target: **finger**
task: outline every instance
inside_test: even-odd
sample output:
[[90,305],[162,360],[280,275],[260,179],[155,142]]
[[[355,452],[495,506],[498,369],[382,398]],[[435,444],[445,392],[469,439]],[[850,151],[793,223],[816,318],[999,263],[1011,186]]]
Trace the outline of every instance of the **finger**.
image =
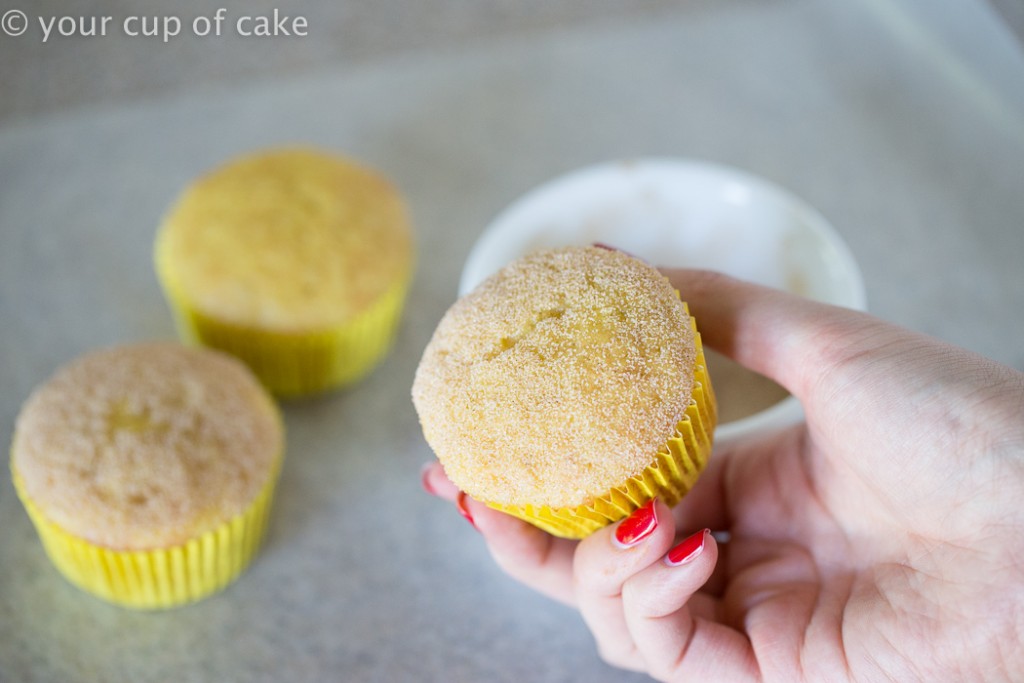
[[728,492],[742,486],[750,476],[750,464],[762,458],[763,454],[798,448],[802,425],[793,425],[784,429],[760,435],[757,439],[735,440],[715,447],[706,467],[692,488],[672,510],[678,528],[689,529],[706,527],[715,532],[730,532],[737,519],[737,507],[747,503],[748,499],[734,500]]
[[729,529],[733,522],[728,507],[728,499],[725,488],[726,473],[732,454],[732,448],[715,450],[710,458],[706,467],[692,488],[671,511],[678,527],[685,529],[702,528],[706,527],[716,531]]
[[524,521],[496,510],[463,494],[456,501],[460,511],[482,535],[496,564],[510,576],[538,592],[569,605],[576,605],[573,580],[573,554],[578,542],[555,537]]
[[[760,484],[770,481],[763,468],[757,469],[748,467],[753,461],[766,462],[761,456],[766,453],[782,452],[797,448],[804,425],[796,425],[758,438],[731,442],[713,455],[711,461],[692,491],[686,495],[673,511],[677,529],[689,529],[710,528],[718,543],[720,557],[714,571],[701,591],[720,598],[733,577],[737,564],[730,562],[735,532],[739,530],[748,536],[753,531],[775,538],[782,522],[766,512],[773,509],[771,496],[780,494],[773,486],[750,486],[752,480]],[[754,515],[744,515],[743,511],[753,509],[760,511]],[[738,490],[745,492],[741,497],[734,493]]]
[[[888,323],[867,314],[831,306],[706,271],[665,270],[666,275],[689,303],[706,342],[747,367],[773,379],[801,400],[807,420],[806,469],[815,487],[830,482],[846,491],[829,499],[831,513],[848,524],[889,523],[929,537],[970,534],[975,524],[971,515],[959,514],[951,523],[929,507],[938,492],[967,491],[978,485],[971,466],[990,455],[983,439],[964,439],[964,434],[988,434],[993,425],[1019,424],[1019,402],[1006,402],[1006,396],[1020,391],[1019,373],[968,351]],[[949,443],[958,444],[956,461],[947,457]],[[869,497],[876,502],[866,507],[860,502]],[[889,448],[864,447],[881,442]]]
[[[728,557],[730,546],[728,542],[736,520],[732,500],[728,494],[728,489],[737,487],[735,480],[730,484],[729,479],[737,463],[769,450],[764,440],[756,441],[735,441],[723,447],[717,447],[704,471],[694,486],[673,509],[673,515],[677,529],[710,529],[719,543],[719,553]],[[730,575],[730,563],[719,561],[702,591],[708,595],[720,597],[728,584]]]
[[712,536],[705,530],[685,539],[666,553],[664,561],[658,562],[629,580],[623,587],[623,603],[625,618],[634,643],[646,664],[648,673],[661,680],[722,680],[736,681],[759,680],[758,671],[749,641],[741,633],[718,622],[715,617],[715,601],[697,592],[711,574],[718,556],[717,544]]
[[621,594],[623,584],[631,577],[658,561],[671,545],[675,534],[670,508],[658,500],[652,500],[620,523],[601,529],[579,543],[575,553],[574,565],[577,605],[586,624],[593,634],[602,658],[610,664],[623,668],[643,670],[643,663],[638,657],[624,619]]
[[426,463],[421,470],[421,483],[425,491],[430,494],[451,502],[455,502],[460,491],[447,477],[441,464],[437,460]]
[[900,378],[904,396],[914,394],[914,403],[934,397],[936,385],[943,384],[942,396],[954,395],[966,405],[981,405],[999,391],[1019,391],[1021,377],[1011,369],[968,351],[886,322],[865,313],[818,302],[786,292],[749,283],[707,270],[661,269],[689,305],[705,342],[739,363],[778,382],[808,406],[814,390],[827,399],[841,394],[853,380],[862,385],[890,386],[894,375]]
[[495,510],[466,496],[447,477],[440,463],[433,461],[425,465],[421,471],[421,483],[427,492],[456,504],[459,512],[482,534],[495,563],[513,578],[547,596],[570,605],[575,605],[574,589],[572,579],[572,555],[577,543],[556,538],[525,522]]
[[[729,511],[725,485],[727,463],[732,456],[732,449],[725,452],[715,452],[695,485],[672,510],[676,529],[687,530],[707,528],[719,534],[728,535],[733,523],[732,517]],[[719,562],[703,590],[710,595],[720,596],[728,583],[727,564]],[[719,548],[723,552],[727,552],[726,548]]]
[[830,357],[829,353],[874,336],[876,325],[885,325],[868,315],[813,301],[784,292],[742,281],[715,272],[678,269],[662,269],[688,305],[698,324],[703,341],[748,368],[773,379],[799,398],[806,399],[816,380],[841,358]]
[[[721,600],[726,595],[726,591],[731,589],[732,575],[734,564],[731,560],[732,546],[727,533],[723,532],[711,532],[711,536],[715,539],[718,555],[717,560],[711,574],[691,600],[691,608],[693,608],[698,597],[706,597],[709,601],[705,609],[699,610],[693,609],[694,616],[701,616],[711,619],[718,619],[721,615]],[[700,603],[701,608],[705,607],[704,603]]]

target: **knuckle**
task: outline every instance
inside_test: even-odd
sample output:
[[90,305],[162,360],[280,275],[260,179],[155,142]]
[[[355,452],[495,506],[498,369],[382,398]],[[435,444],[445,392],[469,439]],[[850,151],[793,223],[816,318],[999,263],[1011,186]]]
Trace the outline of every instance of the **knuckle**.
[[647,611],[650,601],[646,593],[636,582],[626,582],[622,588],[622,597],[624,608],[635,614],[642,616],[647,616]]
[[635,616],[647,619],[659,618],[667,614],[666,604],[668,596],[665,591],[665,586],[659,583],[649,585],[636,582],[626,582],[622,588],[622,598],[624,610]]

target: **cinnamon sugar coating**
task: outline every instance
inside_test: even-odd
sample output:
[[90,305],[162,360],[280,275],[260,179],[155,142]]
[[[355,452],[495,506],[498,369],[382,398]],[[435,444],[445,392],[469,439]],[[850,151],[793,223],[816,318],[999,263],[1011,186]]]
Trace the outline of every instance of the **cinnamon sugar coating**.
[[592,247],[541,251],[510,264],[453,305],[440,322],[416,372],[412,395],[426,438],[454,483],[476,499],[498,504],[570,507],[586,504],[644,470],[673,433],[691,398],[696,351],[689,316],[667,279],[653,267],[620,252]]
[[207,532],[247,509],[270,478],[283,448],[283,427],[275,404],[244,365],[223,353],[160,342],[109,348],[86,354],[63,368],[29,397],[17,420],[12,450],[12,468],[22,479],[25,492],[44,516],[71,534],[114,550],[144,550],[178,545]]

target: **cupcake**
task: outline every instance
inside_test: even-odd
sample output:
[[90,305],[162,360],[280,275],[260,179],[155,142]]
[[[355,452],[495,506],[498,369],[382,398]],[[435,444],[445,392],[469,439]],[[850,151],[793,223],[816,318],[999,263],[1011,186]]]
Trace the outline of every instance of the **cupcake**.
[[156,271],[184,339],[227,351],[246,362],[272,392],[285,396],[306,395],[352,383],[368,373],[387,353],[396,331],[413,266],[413,247],[406,206],[395,188],[382,176],[349,160],[308,149],[282,149],[239,158],[201,178],[187,188],[166,215],[157,236],[155,252]]
[[14,484],[52,562],[74,585],[114,603],[135,608],[167,608],[200,599],[230,584],[250,563],[259,546],[283,454],[283,427],[275,402],[242,363],[222,353],[170,344],[151,343],[110,348],[90,353],[65,366],[30,396],[17,418],[10,457]]
[[593,247],[544,251],[522,258],[500,271],[450,307],[428,344],[416,373],[412,394],[425,436],[453,483],[472,497],[561,537],[580,538],[625,516],[655,496],[673,506],[693,485],[710,456],[716,409],[696,327],[679,295],[655,268],[621,252]]

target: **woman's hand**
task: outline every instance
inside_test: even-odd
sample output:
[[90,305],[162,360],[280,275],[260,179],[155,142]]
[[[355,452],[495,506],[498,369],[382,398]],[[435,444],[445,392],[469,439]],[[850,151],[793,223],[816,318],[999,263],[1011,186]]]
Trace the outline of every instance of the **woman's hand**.
[[[1024,671],[1024,374],[962,350],[861,314],[816,303],[707,272],[664,271],[689,304],[706,344],[780,383],[802,401],[807,422],[772,435],[719,447],[694,489],[673,511],[659,502],[579,542],[559,539],[459,494],[436,463],[424,470],[424,486],[456,504],[481,532],[496,562],[515,579],[580,610],[606,662],[666,680],[867,681],[1022,680]],[[704,529],[727,534],[721,544]]]

